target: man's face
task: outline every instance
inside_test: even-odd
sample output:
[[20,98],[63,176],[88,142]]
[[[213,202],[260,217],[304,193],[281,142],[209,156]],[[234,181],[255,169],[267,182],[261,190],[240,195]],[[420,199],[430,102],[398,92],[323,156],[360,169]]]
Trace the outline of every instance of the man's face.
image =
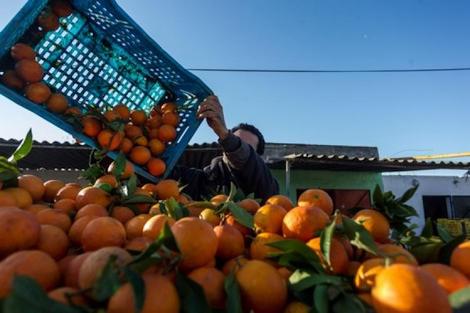
[[253,148],[256,152],[259,142],[259,140],[257,136],[250,132],[245,130],[240,129],[236,131],[235,130],[234,135],[239,137],[242,141],[248,144],[253,147]]

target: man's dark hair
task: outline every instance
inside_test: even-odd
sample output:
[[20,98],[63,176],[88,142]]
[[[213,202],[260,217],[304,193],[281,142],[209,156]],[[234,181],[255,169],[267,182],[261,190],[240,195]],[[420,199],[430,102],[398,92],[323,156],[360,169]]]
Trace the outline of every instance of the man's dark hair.
[[261,132],[254,126],[250,124],[244,123],[240,123],[240,124],[232,128],[232,133],[236,132],[238,130],[242,130],[250,132],[256,136],[257,136],[259,141],[257,147],[256,151],[259,155],[263,155],[264,154],[265,146],[265,141],[263,136]]

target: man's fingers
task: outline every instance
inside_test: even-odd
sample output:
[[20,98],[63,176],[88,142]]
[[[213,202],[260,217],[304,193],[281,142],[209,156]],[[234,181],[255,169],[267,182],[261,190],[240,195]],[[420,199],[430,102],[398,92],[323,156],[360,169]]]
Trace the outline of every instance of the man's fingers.
[[216,112],[210,111],[205,111],[204,113],[198,114],[198,118],[201,119],[209,119],[219,117],[221,116]]
[[204,103],[200,105],[198,109],[198,113],[202,113],[206,111],[222,112],[222,108],[219,103],[204,102]]

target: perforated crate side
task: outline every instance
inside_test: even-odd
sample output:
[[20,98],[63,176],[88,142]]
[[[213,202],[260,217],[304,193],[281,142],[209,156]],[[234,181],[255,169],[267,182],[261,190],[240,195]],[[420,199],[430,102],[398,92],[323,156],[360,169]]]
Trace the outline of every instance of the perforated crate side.
[[[91,104],[102,111],[121,102],[132,109],[139,108],[148,112],[156,102],[161,102],[170,97],[178,104],[180,115],[180,123],[177,128],[177,138],[167,149],[163,156],[167,164],[166,176],[175,164],[200,124],[194,116],[199,103],[212,92],[204,83],[183,68],[162,49],[113,1],[107,0],[91,1],[76,0],[72,3],[78,12],[66,18],[62,26],[58,30],[48,33],[35,47],[42,66],[46,69],[45,81],[50,85],[67,96],[73,105],[85,107]],[[7,44],[1,46],[0,58],[28,29],[48,2],[43,0],[30,0],[0,35],[0,39]],[[1,87],[0,91],[14,101],[44,118],[91,146],[96,146],[93,141],[79,133],[57,116],[30,102],[26,99]],[[154,180],[150,175],[141,170],[136,171],[148,179]],[[116,153],[111,153],[111,157],[115,157]],[[21,22],[21,26],[16,25]]]

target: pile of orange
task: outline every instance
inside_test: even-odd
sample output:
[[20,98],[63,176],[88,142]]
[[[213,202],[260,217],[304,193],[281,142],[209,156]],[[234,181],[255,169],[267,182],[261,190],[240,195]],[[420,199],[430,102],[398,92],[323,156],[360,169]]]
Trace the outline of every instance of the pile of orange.
[[[81,117],[81,121],[83,132],[88,136],[96,139],[99,146],[109,151],[119,151],[126,155],[128,159],[137,165],[146,167],[149,173],[155,176],[160,176],[166,171],[166,165],[161,157],[166,149],[167,145],[175,140],[177,135],[176,127],[179,123],[179,115],[177,111],[177,107],[173,102],[169,102],[162,105],[155,106],[148,116],[143,110],[136,110],[130,111],[126,105],[120,104],[107,111],[101,117],[94,114],[86,114]],[[119,130],[112,130],[116,128],[116,124],[120,125]],[[114,128],[110,127],[112,122]]]
[[[15,275],[25,275],[34,279],[55,300],[65,303],[69,301],[66,295],[92,286],[111,256],[115,256],[120,267],[132,261],[131,251],[142,251],[158,236],[165,222],[175,223],[171,218],[163,215],[150,215],[151,205],[146,203],[138,204],[133,209],[122,204],[115,194],[104,191],[99,186],[106,184],[118,189],[119,181],[113,176],[109,174],[99,178],[94,185],[87,186],[55,180],[44,181],[35,175],[22,175],[18,177],[18,187],[11,187],[0,190],[0,300],[11,293],[12,282]],[[156,273],[148,273],[144,278],[149,294],[153,290],[158,291],[159,295],[150,297],[150,307],[157,303],[162,307],[167,307],[168,312],[179,312],[179,299],[173,281]],[[175,180],[163,180],[158,184],[147,184],[138,189],[136,193],[162,200],[172,198],[185,201]],[[128,288],[124,286],[109,302],[109,312],[130,312]],[[89,299],[83,295],[76,295],[71,298],[72,303],[79,305],[89,304]],[[133,174],[131,166],[129,175]]]
[[[191,215],[177,220],[160,212],[161,206],[143,203],[131,208],[120,202],[116,195],[100,189],[102,183],[117,189],[121,182],[109,174],[98,179],[94,185],[86,186],[54,180],[44,182],[38,177],[31,175],[20,175],[18,187],[0,190],[0,299],[10,295],[13,277],[18,274],[32,277],[55,300],[66,304],[87,306],[94,301],[91,294],[78,291],[93,287],[110,256],[115,256],[117,267],[123,267],[134,259],[132,254],[144,251],[160,234],[166,223],[170,227],[181,254],[177,268],[168,269],[158,263],[152,266],[142,275],[146,288],[143,312],[151,312],[159,307],[165,312],[179,312],[182,303],[174,282],[176,269],[201,286],[208,304],[215,309],[225,309],[227,295],[223,285],[228,274],[233,273],[240,289],[242,305],[246,311],[274,313],[279,312],[310,312],[311,307],[289,294],[288,281],[295,268],[281,267],[268,256],[279,251],[268,244],[286,239],[294,239],[302,242],[317,255],[326,273],[350,277],[358,297],[377,312],[451,312],[447,295],[470,285],[470,242],[464,242],[453,251],[450,265],[438,264],[419,265],[413,255],[389,239],[390,227],[386,218],[379,212],[371,209],[360,211],[352,218],[364,226],[378,244],[380,255],[374,256],[354,248],[346,237],[337,233],[332,240],[329,261],[322,253],[319,234],[333,219],[333,202],[325,191],[310,188],[300,196],[296,205],[287,197],[280,195],[273,196],[263,204],[249,198],[236,204],[254,217],[254,229],[243,226],[229,213],[214,210],[228,201],[227,196],[219,195],[212,198],[207,209],[181,194],[176,180],[163,180],[157,184],[147,184],[137,189],[136,194],[146,195],[157,200],[174,199],[187,206]],[[135,300],[131,284],[123,284],[105,304],[108,312],[133,312]]]

